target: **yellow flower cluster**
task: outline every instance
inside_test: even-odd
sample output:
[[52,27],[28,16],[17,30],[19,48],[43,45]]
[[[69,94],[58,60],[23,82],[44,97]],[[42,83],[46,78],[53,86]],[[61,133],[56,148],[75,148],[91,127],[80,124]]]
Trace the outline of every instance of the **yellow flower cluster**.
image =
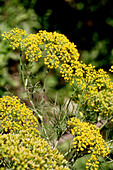
[[[82,99],[83,103],[81,103],[81,105],[82,111],[87,121],[87,119],[86,117],[87,115],[89,120],[96,118],[97,119],[99,115],[104,118],[111,116],[113,113],[113,99],[112,95],[113,91],[113,83],[110,78],[108,74],[102,69],[96,70],[92,65],[86,66],[83,63],[84,72],[84,76],[78,79],[80,80],[78,84],[81,89],[81,94],[80,92],[78,96],[76,96],[75,102],[79,102],[82,96]],[[85,92],[83,96],[82,95],[82,93],[85,88]]]
[[33,113],[30,109],[25,106],[25,103],[21,103],[19,99],[15,96],[11,97],[9,96],[5,96],[1,98],[0,99],[0,115],[1,127],[4,131],[6,133],[11,133],[15,132],[16,133],[20,131],[21,130],[25,129],[32,134],[39,134],[38,127],[38,123],[37,119],[33,114]]
[[[98,89],[101,89],[104,85],[105,84],[109,84],[109,77],[104,70],[100,69],[96,71],[95,67],[91,65],[92,64],[87,65],[84,63],[78,61],[79,57],[79,54],[77,48],[76,50],[76,45],[75,45],[69,41],[65,35],[54,32],[39,31],[39,33],[35,34],[31,34],[27,37],[25,36],[27,36],[26,32],[20,29],[15,28],[9,32],[2,34],[3,38],[9,40],[11,45],[14,48],[12,49],[19,48],[19,46],[21,50],[25,50],[26,59],[28,59],[28,61],[37,61],[41,58],[45,59],[44,60],[44,64],[48,66],[47,67],[51,69],[53,68],[57,69],[57,67],[64,78],[64,80],[73,85],[74,81],[78,82],[78,85],[81,85],[83,90],[88,84],[89,86],[88,90],[90,90],[94,91]],[[93,83],[93,82],[95,79],[95,83]],[[93,84],[93,86],[92,87],[92,82]]]
[[69,122],[68,120],[68,124],[71,128],[72,135],[74,136],[73,143],[74,146],[72,147],[76,148],[76,152],[80,152],[87,151],[87,153],[91,153],[91,157],[90,158],[86,164],[86,169],[98,170],[98,165],[99,163],[98,158],[100,155],[104,157],[108,154],[109,154],[109,148],[107,144],[102,137],[99,130],[96,126],[85,122],[81,122],[80,120],[75,117],[73,117]]
[[[16,48],[24,49],[25,51],[26,59],[27,59],[32,62],[33,60],[38,61],[40,57],[44,58],[44,64],[48,66],[48,68],[59,68],[60,72],[66,81],[70,82],[72,84],[76,81],[80,83],[77,83],[83,86],[82,88],[83,88],[88,84],[92,84],[94,80],[97,87],[100,89],[104,86],[104,82],[106,85],[109,84],[109,77],[106,72],[102,69],[100,69],[96,71],[95,67],[91,65],[92,64],[87,65],[84,63],[78,61],[79,57],[79,54],[77,48],[76,50],[76,45],[75,45],[69,41],[65,35],[54,32],[39,31],[39,33],[35,34],[30,34],[27,38],[27,36],[26,32],[21,29],[15,28],[8,32],[1,35],[4,37],[4,41],[6,39],[10,41],[10,43],[14,50]],[[90,86],[90,88],[92,87],[94,91],[95,87]]]
[[86,83],[87,87],[87,92],[89,92],[89,95],[95,93],[95,92],[98,93],[98,91],[104,88],[109,88],[113,89],[113,84],[111,84],[111,80],[109,76],[106,71],[102,70],[104,69],[100,69],[96,70],[94,65],[93,67],[90,63],[88,66],[84,64],[84,65],[83,69],[85,70],[85,74],[82,81]]
[[12,49],[19,48],[19,47],[25,50],[26,59],[28,59],[28,61],[38,61],[40,57],[44,59],[44,64],[48,66],[47,67],[51,69],[54,68],[59,68],[60,72],[66,81],[73,83],[73,79],[75,70],[78,64],[81,64],[78,62],[79,56],[79,54],[77,48],[76,50],[76,45],[75,45],[69,41],[65,35],[54,32],[39,31],[39,33],[35,34],[31,34],[26,38],[23,39],[22,36],[25,35],[26,37],[26,34],[23,30],[23,32],[16,28],[16,29],[11,30],[11,33],[6,33],[6,32],[2,35],[4,38],[9,40],[11,45],[14,48]]
[[15,170],[32,170],[30,169],[37,170],[68,170],[70,169],[66,166],[67,162],[64,158],[64,156],[59,153],[57,149],[51,149],[51,146],[43,139],[39,136],[39,137],[34,136],[30,133],[26,133],[26,129],[25,131],[21,131],[17,134],[8,134],[0,135],[0,159],[6,159],[4,163],[7,165],[4,167],[7,167],[8,163],[11,162],[10,165],[11,166],[10,168]]
[[91,113],[94,115],[96,113],[98,115],[99,115],[104,118],[105,116],[105,118],[107,117],[109,118],[113,113],[113,95],[112,91],[109,90],[109,89],[105,89],[101,91],[100,91],[96,94],[92,94],[90,98],[90,100],[88,100],[86,104],[87,104],[87,108],[90,112]]
[[13,29],[9,32],[6,33],[5,31],[4,34],[1,35],[5,38],[2,40],[7,40],[5,39],[10,40],[10,45],[13,49],[14,51],[16,47],[17,48],[18,48],[22,50],[24,48],[25,44],[25,39],[24,39],[27,35],[25,29],[24,31],[21,29],[15,28]]
[[[108,101],[107,105],[105,98],[109,98],[108,97],[113,91],[113,83],[110,78],[108,74],[102,69],[96,70],[95,67],[90,64],[88,65],[79,61],[79,54],[77,48],[76,50],[76,45],[75,45],[69,41],[65,35],[54,32],[39,31],[37,34],[31,34],[28,36],[26,36],[26,32],[20,29],[14,28],[10,33],[8,32],[3,34],[4,39],[8,39],[13,49],[18,48],[25,51],[26,59],[31,62],[36,61],[43,57],[44,63],[48,68],[53,69],[59,69],[60,72],[65,81],[70,83],[70,85],[77,83],[77,86],[80,92],[78,97],[76,97],[79,103],[79,101],[82,95],[82,99],[83,98],[81,104],[82,110],[85,106],[85,110],[81,111],[88,115],[89,111],[93,112],[93,115],[99,114],[106,116],[112,113],[113,111],[113,101],[110,105]],[[102,99],[104,102],[102,108],[101,106],[97,104],[99,103],[97,102],[102,103]],[[107,91],[112,91],[108,93],[104,91],[107,89]],[[82,94],[83,90],[85,90],[84,95]],[[92,102],[91,102],[94,97],[96,99]],[[108,105],[109,113],[106,107]],[[88,107],[88,112],[86,111],[86,107]],[[101,94],[101,98],[97,97]],[[113,67],[112,65],[111,70],[111,72]],[[89,103],[91,103],[90,107]]]

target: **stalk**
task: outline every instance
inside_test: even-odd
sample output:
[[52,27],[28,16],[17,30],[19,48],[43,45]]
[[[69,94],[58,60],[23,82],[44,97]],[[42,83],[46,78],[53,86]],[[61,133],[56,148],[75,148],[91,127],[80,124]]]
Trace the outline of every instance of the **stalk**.
[[43,118],[37,111],[35,107],[33,102],[30,97],[27,90],[27,85],[28,79],[26,78],[25,80],[24,73],[24,68],[22,62],[22,51],[20,51],[20,69],[23,85],[24,83],[25,92],[27,96],[27,97],[31,104],[33,108],[33,110],[40,119],[42,122]]

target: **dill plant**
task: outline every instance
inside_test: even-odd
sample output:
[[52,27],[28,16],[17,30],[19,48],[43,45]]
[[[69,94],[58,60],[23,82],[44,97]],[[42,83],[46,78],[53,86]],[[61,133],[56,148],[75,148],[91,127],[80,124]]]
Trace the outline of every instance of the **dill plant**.
[[[68,161],[68,166],[71,168],[78,157],[81,157],[85,154],[90,154],[90,158],[86,164],[86,169],[96,170],[100,167],[98,156],[106,157],[110,152],[108,145],[100,133],[101,129],[105,127],[109,121],[112,121],[113,117],[113,99],[112,95],[113,89],[113,83],[111,80],[109,75],[102,69],[96,70],[95,66],[90,65],[92,64],[87,65],[81,61],[79,61],[79,54],[75,44],[69,41],[65,35],[54,32],[39,31],[39,33],[27,35],[25,31],[21,29],[15,28],[9,32],[4,32],[3,37],[8,40],[13,50],[18,49],[20,50],[20,63],[21,69],[20,69],[26,95],[30,102],[33,108],[31,108],[38,120],[40,119],[41,123],[39,125],[40,135],[48,141],[52,148],[56,148],[59,142],[59,140],[66,132],[70,133],[70,130],[73,136],[73,145],[70,150],[69,149],[65,155],[70,155],[68,159],[68,157],[66,157]],[[45,100],[44,97],[46,89],[46,80],[50,69],[58,69],[61,75],[67,83],[71,85],[73,89],[73,93],[65,107],[62,106],[59,110],[55,105],[56,108],[53,108],[52,116],[46,114]],[[45,78],[42,95],[42,99],[39,105],[39,109],[37,109],[30,94],[29,87],[30,76],[25,76],[24,66],[22,62],[22,56],[25,55],[25,57],[31,65],[36,61],[37,62],[42,59],[43,62],[46,67]],[[77,104],[75,109],[69,115],[69,107],[72,100]],[[104,124],[100,128],[100,130],[95,125],[100,119],[105,120]],[[44,124],[44,118],[46,116],[48,120],[48,123]],[[56,142],[52,141],[54,138],[54,134],[56,134]],[[50,129],[50,134],[48,133],[48,129]],[[48,102],[49,106],[53,107]],[[110,70],[112,72],[112,66]],[[36,129],[35,127],[32,128]],[[31,87],[34,88],[34,86]]]
[[34,136],[30,133],[26,133],[26,130],[22,130],[24,131],[21,131],[17,134],[8,134],[0,135],[0,158],[4,157],[3,162],[5,164],[8,162],[6,158],[9,158],[11,162],[7,165],[10,166],[7,168],[18,169],[16,170],[24,169],[26,170],[29,169],[39,170],[46,169],[44,170],[48,169],[53,170],[51,169],[60,170],[69,170],[68,166],[67,168],[66,166],[67,162],[64,158],[64,156],[59,153],[57,149],[51,149],[51,146],[43,139],[39,136],[38,137]]
[[11,96],[5,96],[2,98],[0,98],[0,110],[1,114],[0,118],[1,122],[1,129],[2,133],[17,133],[21,130],[22,130],[26,129],[24,130],[28,131],[33,134],[39,134],[38,127],[38,121],[31,110],[25,106],[25,103],[21,103],[19,99],[15,96],[9,97]]

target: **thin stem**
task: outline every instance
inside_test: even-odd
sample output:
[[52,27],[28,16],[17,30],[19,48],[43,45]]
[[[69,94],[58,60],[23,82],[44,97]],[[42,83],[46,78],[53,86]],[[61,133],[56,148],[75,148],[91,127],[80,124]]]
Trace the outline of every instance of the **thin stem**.
[[[48,71],[49,73],[49,69],[48,67],[45,73],[45,76],[43,88],[42,95],[42,101],[41,102],[43,107],[43,105],[44,99],[46,90],[46,86]],[[42,106],[42,110],[43,112],[43,108]]]
[[107,123],[113,118],[113,116],[110,117],[110,118],[105,121],[103,125],[98,129],[101,130],[102,130]]
[[71,153],[71,156],[68,161],[71,166],[73,166],[73,165],[76,161],[78,157],[78,154],[76,153],[76,149],[74,149],[72,148],[69,153]]
[[87,84],[83,91],[78,105],[76,112],[77,117],[78,119],[79,115],[80,106],[82,102],[83,96],[87,87]]
[[25,83],[24,78],[25,80],[24,75],[24,69],[22,63],[22,51],[20,51],[20,69],[22,80],[22,81],[24,85],[25,88]]
[[35,107],[33,102],[30,97],[27,90],[27,85],[28,79],[25,80],[24,73],[24,68],[22,62],[22,51],[20,51],[20,69],[23,85],[24,83],[25,92],[27,96],[27,97],[31,104],[33,108],[33,110],[36,114],[36,116],[37,114],[40,119],[42,121],[43,118],[42,117],[39,113],[37,113],[37,111]]
[[[42,94],[42,98],[41,105],[42,103],[41,112],[43,116],[44,106],[44,101],[46,89],[47,76],[49,71],[49,69],[48,67],[45,73],[45,76],[43,88]],[[49,141],[49,140],[46,129],[44,123],[43,118],[41,122],[42,128],[45,134],[48,141]]]
[[111,140],[106,143],[108,144],[113,142],[113,140]]
[[68,103],[66,109],[68,113],[68,111],[69,105],[76,91],[75,89],[71,96]]
[[109,163],[113,162],[113,160],[109,157],[107,156],[105,157],[111,161],[109,161],[105,163]]
[[58,145],[58,141],[59,143],[58,139],[55,143],[54,150]]
[[87,90],[88,85],[90,85],[97,79],[92,80],[92,81],[88,83],[88,81],[84,89],[83,90],[79,103],[76,111],[77,118],[79,118],[79,114],[80,106],[82,102],[83,96],[85,93],[86,88]]

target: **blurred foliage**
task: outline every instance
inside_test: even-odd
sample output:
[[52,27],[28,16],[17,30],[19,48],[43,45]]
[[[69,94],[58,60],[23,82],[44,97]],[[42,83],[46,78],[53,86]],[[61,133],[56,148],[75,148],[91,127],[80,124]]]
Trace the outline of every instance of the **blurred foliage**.
[[39,29],[41,28],[40,21],[40,17],[36,15],[35,11],[33,9],[29,8],[30,9],[25,9],[23,5],[20,2],[19,4],[19,0],[15,1],[17,0],[13,0],[9,1],[3,1],[5,2],[1,5],[0,10],[0,21],[1,25],[0,32],[1,33],[6,30],[7,31],[12,28],[17,27],[25,29],[27,33],[30,33],[35,31],[33,30]]

